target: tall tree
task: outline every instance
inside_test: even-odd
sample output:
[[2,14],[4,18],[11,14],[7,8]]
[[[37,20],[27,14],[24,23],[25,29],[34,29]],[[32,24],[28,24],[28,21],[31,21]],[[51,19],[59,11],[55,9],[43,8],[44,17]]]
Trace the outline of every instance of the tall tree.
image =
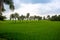
[[52,16],[50,20],[53,21],[58,21],[59,20],[57,15],[53,15],[55,16]]
[[34,16],[34,20],[35,20],[37,16],[35,14]]
[[50,20],[50,15],[47,16],[48,20]]
[[28,21],[30,14],[31,13],[27,13],[27,17],[26,15]]
[[25,16],[23,15],[21,15],[20,18],[22,20],[24,20]]
[[15,15],[13,14],[10,15],[10,20],[13,19],[15,19]]
[[38,20],[42,20],[42,17],[38,16]]
[[15,20],[19,18],[19,14],[17,13],[13,14],[15,15]]
[[14,10],[14,8],[13,1],[11,0],[0,0],[0,15],[2,15],[2,12],[6,10],[4,8],[4,4],[6,4],[10,6],[8,7],[12,10]]
[[45,16],[44,15],[43,20],[46,20]]
[[60,15],[58,15],[58,19],[60,22]]

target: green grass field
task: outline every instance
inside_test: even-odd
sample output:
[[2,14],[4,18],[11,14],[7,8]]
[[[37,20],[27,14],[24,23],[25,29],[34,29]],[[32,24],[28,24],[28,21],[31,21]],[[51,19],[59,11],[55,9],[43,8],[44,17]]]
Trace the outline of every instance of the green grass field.
[[3,38],[9,40],[60,40],[60,22],[58,21],[52,21],[43,20],[39,21],[16,21],[16,23],[13,21],[0,21],[0,38]]

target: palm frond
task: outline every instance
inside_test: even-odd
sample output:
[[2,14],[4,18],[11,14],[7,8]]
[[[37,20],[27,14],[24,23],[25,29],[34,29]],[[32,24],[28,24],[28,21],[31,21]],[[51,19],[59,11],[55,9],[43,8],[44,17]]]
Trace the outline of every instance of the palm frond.
[[4,3],[8,5],[9,5],[10,9],[13,10],[15,9],[13,3],[13,1],[11,0],[4,0]]

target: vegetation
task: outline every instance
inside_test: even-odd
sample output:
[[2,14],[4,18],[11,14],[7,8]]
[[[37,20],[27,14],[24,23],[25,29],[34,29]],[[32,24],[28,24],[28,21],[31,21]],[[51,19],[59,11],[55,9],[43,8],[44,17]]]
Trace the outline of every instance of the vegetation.
[[3,21],[5,19],[7,18],[5,16],[1,16],[0,14],[0,20]]
[[10,16],[10,20],[13,19],[14,20],[15,18],[15,20],[19,18],[19,14],[17,13],[12,14]]
[[15,19],[17,18],[19,20],[26,20],[24,19],[29,20],[33,20],[31,19],[36,20],[37,19],[38,20],[42,20],[42,17],[38,16],[34,15],[36,16],[30,16],[30,12],[29,14],[28,12],[26,16],[22,15],[20,17],[18,13],[15,13],[10,15],[10,20],[13,19],[17,20]]
[[[14,13],[10,15],[10,20],[5,20],[8,17],[2,16],[2,12],[4,12],[5,11],[4,4],[6,4],[9,5],[10,9],[13,11],[15,8],[14,8],[13,1],[12,0],[0,0],[0,40],[60,40],[60,15],[53,15],[53,16],[47,15],[47,18],[45,16],[44,17],[41,17],[41,16],[36,16],[35,14],[34,16],[30,16],[30,13],[27,13],[26,16],[25,15],[21,15],[21,16],[18,13]],[[3,21],[4,19],[5,21]],[[14,20],[16,20],[14,21]]]
[[11,0],[0,0],[0,13],[1,15],[4,9],[5,11],[4,4],[4,3],[9,5],[10,9],[13,10],[14,10],[14,8],[13,1]]
[[49,15],[47,17],[50,21],[50,15]]
[[24,20],[26,21],[22,20],[24,21],[16,21],[15,25],[13,20],[11,21],[0,21],[0,38],[1,38],[9,40],[60,40],[60,22],[56,21],[50,21],[44,20],[36,21],[38,20],[32,21],[34,20],[30,21]]
[[3,20],[4,18],[4,16],[2,16],[2,12],[4,12],[5,11],[4,4],[10,5],[9,6],[11,10],[15,10],[14,9],[13,1],[11,0],[0,0],[0,20]]
[[60,15],[56,16],[58,15],[53,15],[55,16],[52,16],[50,20],[53,21],[60,21]]
[[16,18],[19,20],[26,20],[24,19],[31,20],[37,20],[35,19],[40,20],[45,20],[56,21],[60,21],[60,15],[56,16],[58,15],[52,15],[54,16],[47,15],[47,19],[44,15],[44,17],[33,15],[35,16],[30,16],[30,12],[29,14],[28,12],[26,16],[22,15],[20,17],[18,13],[14,14],[12,14],[10,15],[10,19],[13,18],[17,19]]

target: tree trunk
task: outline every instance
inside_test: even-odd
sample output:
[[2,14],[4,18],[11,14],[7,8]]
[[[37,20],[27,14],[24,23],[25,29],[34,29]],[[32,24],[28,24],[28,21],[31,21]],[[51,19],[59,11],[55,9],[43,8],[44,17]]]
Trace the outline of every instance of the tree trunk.
[[15,24],[16,22],[16,17],[15,19]]
[[3,0],[0,0],[0,14],[2,17],[2,12],[3,4]]

